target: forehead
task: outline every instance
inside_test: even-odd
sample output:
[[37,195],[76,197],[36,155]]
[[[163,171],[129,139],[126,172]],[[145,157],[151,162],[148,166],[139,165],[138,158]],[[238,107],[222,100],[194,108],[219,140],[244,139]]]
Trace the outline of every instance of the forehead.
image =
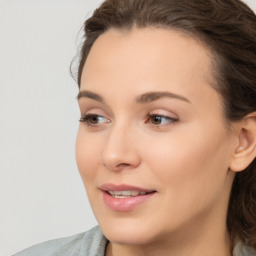
[[156,90],[155,86],[159,87],[164,86],[163,90],[170,89],[186,93],[186,90],[194,90],[193,85],[209,85],[213,79],[211,75],[212,66],[211,61],[212,57],[210,52],[202,43],[188,35],[177,31],[157,28],[149,28],[141,29],[135,28],[130,31],[111,29],[100,36],[94,43],[86,61],[82,74],[81,85],[81,89],[98,90],[99,93],[105,93],[102,89],[103,83],[105,89],[124,90],[132,90],[142,94],[146,90]]

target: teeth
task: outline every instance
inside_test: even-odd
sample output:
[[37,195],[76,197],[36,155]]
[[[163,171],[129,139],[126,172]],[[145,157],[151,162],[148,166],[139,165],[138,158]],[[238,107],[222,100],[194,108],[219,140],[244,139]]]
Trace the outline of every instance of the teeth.
[[137,191],[131,191],[132,196],[138,196],[139,194],[139,192]]
[[133,196],[143,195],[147,194],[146,192],[132,191],[108,191],[109,194],[116,198],[127,198]]

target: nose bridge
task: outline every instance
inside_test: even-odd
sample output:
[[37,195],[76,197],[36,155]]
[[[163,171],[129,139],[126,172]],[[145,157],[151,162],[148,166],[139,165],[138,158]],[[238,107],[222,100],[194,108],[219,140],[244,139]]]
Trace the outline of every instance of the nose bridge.
[[120,122],[113,124],[110,128],[108,132],[107,138],[103,147],[102,157],[102,161],[104,165],[108,168],[113,170],[115,169],[119,169],[124,166],[136,166],[138,163],[138,158],[136,150],[132,142],[134,139],[132,135],[133,134],[131,126],[124,122]]

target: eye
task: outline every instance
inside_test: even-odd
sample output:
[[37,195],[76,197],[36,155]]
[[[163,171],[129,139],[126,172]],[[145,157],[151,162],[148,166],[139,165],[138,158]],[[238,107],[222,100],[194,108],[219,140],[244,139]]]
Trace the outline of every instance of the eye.
[[162,126],[169,125],[173,124],[179,120],[176,118],[171,117],[162,115],[153,114],[149,114],[148,117],[148,122],[150,122],[152,124],[156,126]]
[[103,116],[95,114],[86,114],[82,117],[81,117],[79,121],[82,122],[86,123],[86,125],[91,126],[97,126],[104,123],[108,123],[109,121],[108,119]]

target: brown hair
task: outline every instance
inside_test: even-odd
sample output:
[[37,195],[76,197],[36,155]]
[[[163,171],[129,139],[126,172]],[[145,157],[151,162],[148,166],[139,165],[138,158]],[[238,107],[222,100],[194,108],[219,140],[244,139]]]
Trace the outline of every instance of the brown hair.
[[[91,48],[97,38],[106,31],[111,28],[126,29],[130,30],[134,27],[142,28],[149,27],[160,27],[169,29],[173,29],[187,33],[203,42],[209,48],[213,54],[213,61],[215,70],[214,75],[215,81],[213,87],[219,92],[222,97],[226,118],[229,122],[239,120],[249,113],[256,111],[256,17],[252,10],[245,4],[239,0],[118,0],[106,0],[102,4],[84,24],[85,39],[81,48],[77,79],[80,88],[81,76],[84,65]],[[243,171],[236,174],[232,188],[227,216],[227,225],[231,239],[234,244],[235,239],[239,239],[256,249],[256,158],[254,161]]]

